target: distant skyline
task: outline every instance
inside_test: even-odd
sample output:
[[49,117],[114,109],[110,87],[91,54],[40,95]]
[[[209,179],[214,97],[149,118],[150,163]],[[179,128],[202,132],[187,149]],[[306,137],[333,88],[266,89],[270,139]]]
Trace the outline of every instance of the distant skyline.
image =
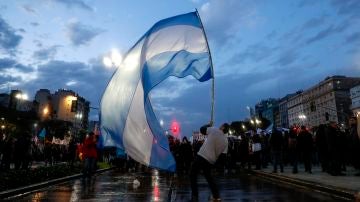
[[[91,106],[98,107],[103,92],[115,69],[106,67],[103,63],[103,58],[111,53],[113,48],[124,54],[153,24],[162,19],[193,11],[197,8],[204,24],[213,59],[215,71],[215,125],[245,118],[250,116],[246,106],[253,106],[262,99],[283,97],[300,89],[307,89],[329,76],[338,75],[360,77],[360,0],[296,0],[292,1],[280,0],[269,1],[261,0],[199,0],[149,1],[109,0],[105,1],[87,0],[36,0],[30,1],[20,0],[12,1],[0,0],[0,93],[7,92],[9,88],[24,90],[32,99],[37,89],[46,88],[52,91],[63,88],[72,90],[91,102]],[[184,135],[189,135],[210,119],[211,82],[200,83],[191,78],[180,79],[170,78],[152,91],[152,102],[159,119],[163,120],[165,129],[173,119],[179,122]],[[96,120],[98,111],[92,111],[90,117]]]

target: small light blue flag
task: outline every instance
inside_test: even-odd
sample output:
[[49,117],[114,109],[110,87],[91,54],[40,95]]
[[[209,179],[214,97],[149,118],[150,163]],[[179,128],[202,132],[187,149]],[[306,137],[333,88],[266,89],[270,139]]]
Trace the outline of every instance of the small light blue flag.
[[105,90],[101,102],[100,114],[101,124],[101,143],[106,147],[114,146],[122,150],[133,159],[147,166],[169,171],[174,172],[176,168],[176,164],[169,148],[169,144],[163,128],[160,125],[153,110],[149,94],[152,89],[170,76],[181,78],[191,75],[201,82],[206,81],[213,78],[209,51],[201,22],[197,12],[192,12],[159,21],[148,31],[144,35],[126,54],[122,63],[117,69]]
[[45,138],[46,134],[46,130],[44,127],[39,134],[39,136],[38,134],[39,138]]

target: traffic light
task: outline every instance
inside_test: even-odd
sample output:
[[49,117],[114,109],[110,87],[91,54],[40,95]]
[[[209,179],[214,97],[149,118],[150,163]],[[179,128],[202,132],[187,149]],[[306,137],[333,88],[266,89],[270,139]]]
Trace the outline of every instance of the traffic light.
[[177,121],[173,121],[171,124],[171,130],[174,135],[178,135],[180,131],[180,127],[178,122]]
[[76,112],[77,110],[77,103],[78,105],[77,100],[72,100],[71,107],[71,112]]
[[325,117],[326,121],[329,121],[329,113],[327,112],[325,112]]
[[310,108],[311,112],[315,112],[316,110],[316,106],[314,102],[311,102],[310,104]]

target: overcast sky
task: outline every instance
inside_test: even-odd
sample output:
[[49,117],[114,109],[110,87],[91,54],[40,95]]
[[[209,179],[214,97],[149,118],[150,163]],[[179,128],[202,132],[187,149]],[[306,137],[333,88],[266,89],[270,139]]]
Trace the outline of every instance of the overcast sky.
[[[191,12],[197,8],[203,21],[211,49],[215,71],[215,124],[219,125],[223,122],[244,119],[249,115],[246,106],[253,106],[256,102],[269,97],[278,98],[301,89],[307,89],[329,75],[360,76],[360,0],[271,0],[173,0],[169,1],[161,0],[105,0],[48,0],[16,1],[0,0],[0,93],[7,92],[11,89],[21,89],[33,97],[38,88],[49,88],[53,93],[56,89],[63,88],[74,90],[91,102],[91,106],[98,107],[101,96],[115,68],[105,68],[102,62],[103,57],[109,54],[113,48],[125,53],[156,21],[176,15]],[[188,135],[210,119],[210,81],[202,83],[196,81],[192,78],[178,79],[171,78],[152,91],[152,102],[159,119],[163,119],[167,128],[172,120],[179,120],[184,135]],[[92,110],[91,117],[95,120],[97,112]]]

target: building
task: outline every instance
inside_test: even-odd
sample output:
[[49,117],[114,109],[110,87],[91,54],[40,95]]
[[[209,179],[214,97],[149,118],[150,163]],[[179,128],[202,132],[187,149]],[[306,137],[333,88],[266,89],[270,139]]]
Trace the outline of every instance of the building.
[[1,93],[0,96],[0,106],[3,107],[7,108],[9,107],[10,99],[10,95],[6,93]]
[[270,98],[266,100],[263,100],[259,103],[255,105],[255,113],[257,117],[261,117],[266,119],[270,121],[271,123],[275,125],[280,124],[279,107],[279,101],[278,99]]
[[353,115],[354,115],[358,117],[360,116],[360,85],[358,85],[350,89],[351,106],[351,111],[352,109]]
[[28,100],[28,95],[24,93],[20,90],[11,90],[11,92],[9,96],[9,101],[8,106],[10,109],[14,109],[14,110],[26,112],[33,111],[36,107],[33,102]]
[[298,93],[300,94],[296,94],[296,95],[289,98],[287,103],[288,115],[288,119],[289,127],[296,125],[304,124],[303,119],[304,118],[302,100],[303,98],[302,93]]
[[84,98],[80,96],[75,92],[70,90],[60,89],[53,94],[47,89],[41,89],[36,92],[35,99],[38,104],[38,114],[42,121],[43,120],[50,119],[71,122],[75,130],[76,129],[87,129],[88,125],[88,116],[90,109],[90,103]]
[[37,112],[38,116],[42,120],[50,119],[51,117],[52,111],[51,106],[52,108],[51,98],[51,94],[49,90],[47,89],[41,89],[37,91],[35,95],[35,101],[37,102],[38,106]]
[[340,124],[345,125],[351,113],[350,107],[351,103],[350,96],[350,88],[360,84],[360,78],[347,77],[343,76],[334,76],[326,78],[322,81],[298,95],[293,97],[288,100],[288,110],[289,124],[290,126],[294,124],[305,125],[311,127],[327,123],[332,121]]
[[302,93],[302,90],[292,94],[289,94],[279,100],[279,118],[280,118],[278,126],[279,126],[283,128],[288,128],[290,127],[288,113],[288,107],[287,102],[288,104],[289,99],[297,95]]
[[53,119],[60,120],[72,122],[74,127],[78,129],[83,128],[88,128],[88,116],[90,108],[90,103],[80,96],[73,91],[70,90],[60,89],[54,93],[52,96]]

